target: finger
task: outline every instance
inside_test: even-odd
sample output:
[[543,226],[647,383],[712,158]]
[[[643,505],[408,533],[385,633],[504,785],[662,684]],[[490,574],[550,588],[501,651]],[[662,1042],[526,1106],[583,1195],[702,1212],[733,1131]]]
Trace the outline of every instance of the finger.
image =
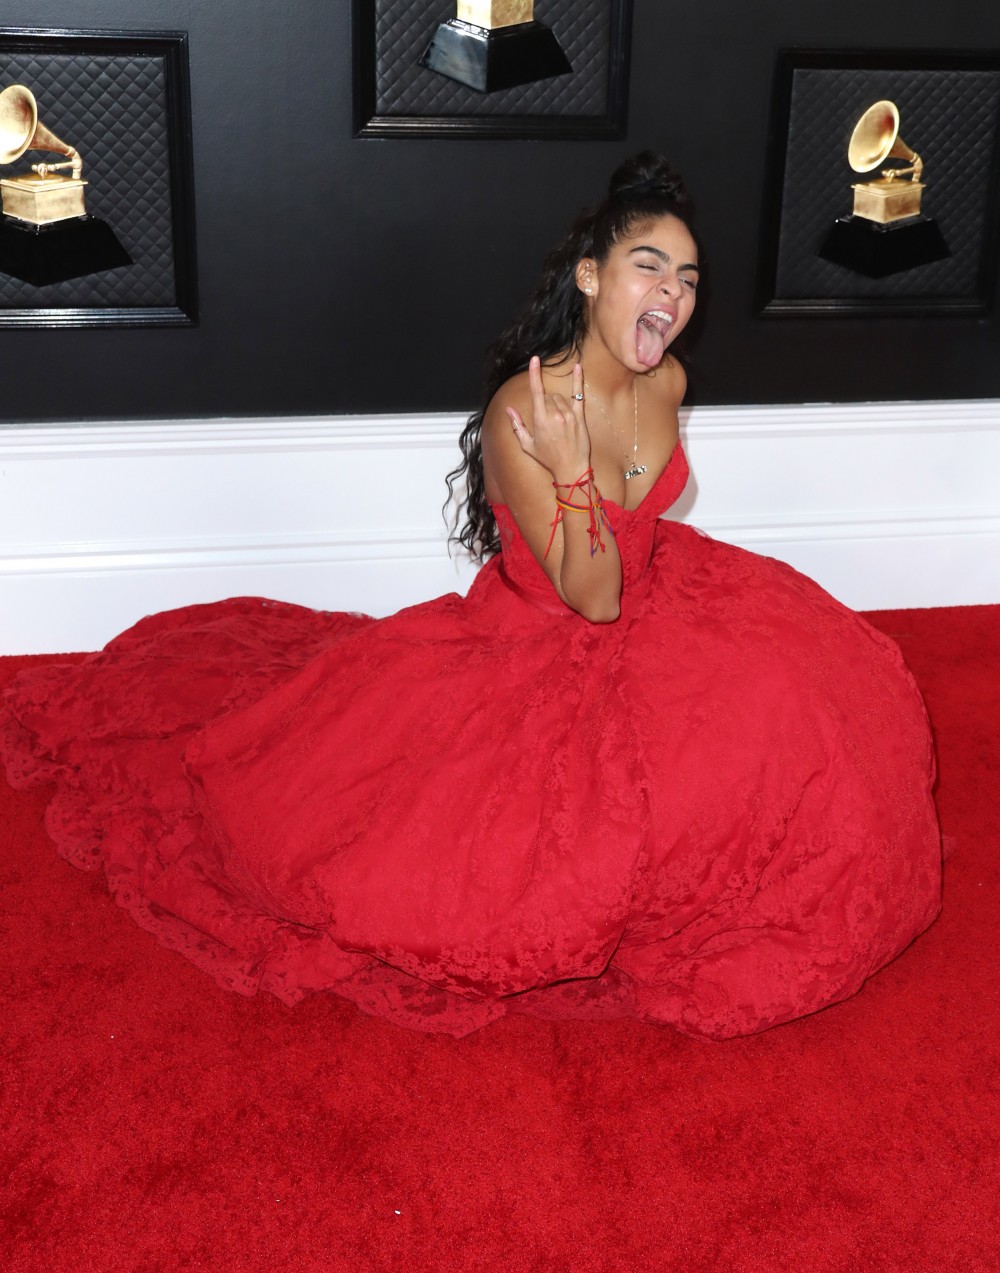
[[574,420],[576,403],[571,403],[561,394],[556,393],[545,399],[551,413],[558,415],[561,424],[566,425]]
[[523,421],[516,409],[509,406],[506,410],[511,423],[514,434],[523,448],[532,444],[532,438],[528,433]]
[[578,362],[574,364],[572,376],[574,413],[581,422],[584,418],[584,376],[582,364]]
[[533,409],[537,418],[540,411],[544,411],[545,399],[542,377],[540,359],[537,355],[530,358],[528,370],[529,386],[532,399]]

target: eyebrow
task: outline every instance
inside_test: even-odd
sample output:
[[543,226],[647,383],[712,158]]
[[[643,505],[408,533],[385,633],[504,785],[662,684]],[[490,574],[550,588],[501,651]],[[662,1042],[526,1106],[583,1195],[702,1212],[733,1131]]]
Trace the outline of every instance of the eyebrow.
[[[629,250],[629,255],[641,252],[646,252],[651,253],[657,257],[665,264],[669,264],[671,260],[669,254],[658,248],[651,245],[639,245]],[[693,270],[700,273],[699,266],[694,262],[682,264],[677,267],[679,271],[689,271]]]

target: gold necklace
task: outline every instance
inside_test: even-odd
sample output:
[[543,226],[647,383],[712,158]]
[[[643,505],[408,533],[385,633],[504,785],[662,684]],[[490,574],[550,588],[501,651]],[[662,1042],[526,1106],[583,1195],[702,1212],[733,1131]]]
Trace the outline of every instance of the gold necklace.
[[647,472],[647,466],[638,464],[637,459],[638,437],[638,411],[636,383],[633,379],[634,433],[631,461],[629,457],[628,450],[624,447],[621,433],[612,422],[601,402],[593,392],[584,380],[584,391],[594,402],[607,422],[609,428],[622,448],[626,464],[626,468],[623,474],[626,481]]

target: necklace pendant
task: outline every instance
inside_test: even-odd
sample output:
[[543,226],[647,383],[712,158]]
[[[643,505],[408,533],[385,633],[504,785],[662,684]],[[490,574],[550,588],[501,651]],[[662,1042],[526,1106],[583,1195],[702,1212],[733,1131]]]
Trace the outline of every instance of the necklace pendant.
[[626,481],[630,480],[634,477],[647,473],[647,465],[633,465],[633,466],[626,471],[623,476]]

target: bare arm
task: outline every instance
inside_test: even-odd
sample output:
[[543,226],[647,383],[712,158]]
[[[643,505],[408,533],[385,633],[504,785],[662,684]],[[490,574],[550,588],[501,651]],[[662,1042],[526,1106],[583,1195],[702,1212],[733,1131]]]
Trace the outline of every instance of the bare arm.
[[[619,616],[622,579],[621,562],[613,536],[602,526],[603,551],[592,551],[589,514],[567,510],[551,534],[557,511],[555,482],[565,487],[560,493],[575,503],[587,502],[577,490],[568,495],[566,490],[590,468],[590,438],[584,416],[582,399],[545,392],[539,359],[533,357],[526,376],[516,377],[500,389],[487,410],[482,433],[485,468],[491,485],[511,511],[530,548],[564,603],[594,623],[614,622]],[[583,394],[583,369],[576,364],[572,378],[573,394]]]

